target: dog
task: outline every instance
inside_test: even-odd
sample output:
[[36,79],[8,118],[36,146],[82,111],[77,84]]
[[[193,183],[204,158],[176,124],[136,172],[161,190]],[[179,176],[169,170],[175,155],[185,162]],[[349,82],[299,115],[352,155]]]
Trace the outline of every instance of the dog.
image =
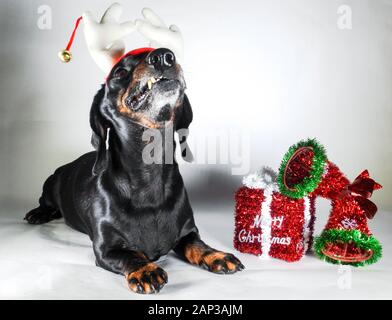
[[243,264],[234,255],[213,249],[202,241],[195,223],[192,210],[177,162],[147,164],[143,159],[143,151],[149,143],[143,140],[143,133],[151,129],[162,133],[168,125],[173,125],[172,135],[164,139],[160,156],[163,160],[167,152],[175,153],[175,148],[168,149],[169,142],[175,144],[173,131],[188,130],[193,118],[191,106],[185,92],[186,86],[181,68],[171,50],[162,48],[127,55],[114,66],[107,79],[95,96],[90,110],[90,125],[92,129],[92,144],[96,151],[85,154],[76,160],[58,168],[44,183],[42,195],[39,200],[39,206],[28,213],[25,218],[29,224],[41,224],[63,217],[67,225],[90,236],[97,265],[112,272],[124,275],[131,290],[137,293],[148,294],[159,292],[168,280],[167,273],[156,264],[156,260],[172,251],[189,263],[219,274],[230,274],[244,269]]

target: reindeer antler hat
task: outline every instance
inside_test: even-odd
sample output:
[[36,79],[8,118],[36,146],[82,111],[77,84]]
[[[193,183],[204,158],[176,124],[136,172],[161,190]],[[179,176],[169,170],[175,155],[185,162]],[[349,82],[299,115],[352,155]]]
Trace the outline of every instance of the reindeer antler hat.
[[[117,3],[113,3],[105,12],[98,23],[91,13],[87,11],[80,17],[77,20],[69,41],[65,49],[59,52],[59,58],[66,63],[70,62],[72,58],[71,48],[78,28],[82,19],[84,23],[84,32],[85,38],[89,52],[94,61],[105,74],[109,74],[113,66],[123,58],[129,55],[135,55],[144,52],[152,51],[155,48],[164,47],[173,51],[176,56],[177,61],[181,61],[183,54],[183,42],[182,35],[178,27],[174,25],[167,26],[161,18],[148,8],[143,8],[142,13],[144,19],[138,19],[134,22],[132,21],[120,22],[119,20],[123,11],[122,6]],[[135,49],[125,54],[125,45],[124,38],[136,30],[144,36],[149,42],[150,47]]]

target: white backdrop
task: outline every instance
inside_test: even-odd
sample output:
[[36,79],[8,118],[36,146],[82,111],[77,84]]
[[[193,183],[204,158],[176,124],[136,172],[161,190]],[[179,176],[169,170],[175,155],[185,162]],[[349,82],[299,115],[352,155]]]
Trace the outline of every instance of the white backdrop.
[[[192,137],[205,137],[207,129],[228,130],[232,128],[241,129],[251,136],[250,170],[266,164],[276,167],[287,147],[301,138],[317,137],[327,148],[331,160],[337,163],[350,178],[354,178],[362,169],[367,168],[384,186],[383,191],[375,193],[374,198],[381,207],[392,209],[392,168],[391,155],[392,125],[392,1],[367,0],[343,1],[308,0],[284,1],[147,1],[123,1],[125,9],[123,19],[137,19],[143,6],[150,6],[169,23],[174,23],[181,27],[185,40],[185,61],[183,65],[195,116],[191,129]],[[88,112],[93,96],[104,77],[89,57],[81,30],[77,35],[73,50],[74,61],[69,65],[60,64],[56,53],[66,45],[76,18],[86,9],[92,10],[98,17],[112,1],[6,1],[0,3],[1,70],[0,193],[3,199],[25,200],[29,203],[38,197],[43,180],[59,165],[71,160],[90,149],[89,140]],[[229,197],[238,184],[240,177],[231,177],[230,165],[200,165],[184,166],[183,172],[193,198],[204,198],[211,192],[203,193],[204,188],[214,182],[222,192],[213,196]],[[52,30],[40,30],[36,24],[40,16],[36,11],[44,3],[52,9]],[[352,9],[352,29],[338,29],[338,7],[344,4]],[[127,38],[128,50],[147,44],[140,35],[133,34]]]
[[[391,159],[392,121],[392,1],[360,0],[213,1],[182,1],[178,0],[156,1],[122,1],[125,8],[124,19],[137,19],[143,6],[153,7],[168,23],[174,23],[181,27],[185,40],[185,61],[183,66],[195,115],[190,136],[202,139],[211,128],[226,132],[231,128],[242,130],[251,137],[250,159],[242,159],[254,170],[263,165],[277,166],[287,148],[301,138],[316,137],[326,146],[331,160],[337,163],[350,178],[354,178],[362,169],[368,168],[373,176],[383,184],[384,190],[374,194],[374,200],[383,208],[392,209],[392,163]],[[2,199],[24,201],[30,206],[39,196],[43,181],[58,166],[89,150],[90,130],[88,123],[88,112],[93,97],[104,77],[89,57],[81,29],[77,35],[73,50],[74,61],[69,65],[60,64],[56,53],[66,45],[76,18],[87,8],[99,16],[112,1],[16,1],[6,0],[0,2],[0,70],[1,74],[0,101],[0,194]],[[241,177],[231,177],[230,165],[185,165],[183,171],[192,199],[207,203],[211,200],[230,201],[233,191],[238,185]],[[40,16],[36,11],[43,3],[52,9],[52,30],[40,30],[36,24]],[[352,29],[338,29],[339,16],[338,7],[347,4],[352,11]],[[133,34],[127,38],[128,50],[146,44],[141,35]]]
[[[131,0],[122,2],[125,8],[124,19],[137,19],[143,6],[149,6],[162,16],[168,24],[175,23],[181,28],[185,39],[185,61],[183,65],[195,116],[191,129],[191,147],[215,134],[229,133],[250,139],[250,145],[240,153],[244,167],[252,171],[263,165],[269,165],[276,168],[288,147],[302,138],[317,137],[326,147],[330,157],[351,180],[365,168],[385,187],[372,196],[381,209],[370,226],[384,246],[384,260],[370,267],[353,271],[353,290],[343,292],[336,285],[340,270],[311,256],[296,265],[275,260],[263,263],[253,256],[238,253],[248,270],[233,277],[231,282],[185,265],[177,260],[169,259],[168,272],[174,276],[162,298],[207,298],[211,297],[254,298],[378,298],[390,297],[391,269],[390,242],[392,199],[391,195],[392,181],[392,0],[287,0],[229,1]],[[75,40],[72,63],[65,65],[59,62],[56,53],[66,45],[76,19],[87,8],[99,16],[113,1],[29,1],[1,0],[0,5],[0,227],[1,288],[0,297],[35,298],[125,298],[130,297],[122,278],[95,267],[90,245],[85,236],[70,230],[61,221],[35,228],[20,221],[25,212],[36,204],[44,181],[58,166],[70,161],[91,149],[88,116],[91,100],[105,77],[89,57],[81,29]],[[228,164],[183,164],[182,169],[202,236],[213,246],[232,252],[233,206],[233,193],[240,185],[241,176],[232,176],[230,168],[235,167],[232,157]],[[48,5],[52,13],[52,29],[40,30],[37,25],[40,15],[37,11],[41,5]],[[37,279],[43,274],[54,274],[50,287],[20,286],[22,279]],[[328,212],[328,201],[318,201],[316,234],[323,228]],[[352,29],[340,29],[338,22],[342,22],[341,5],[347,5],[352,13]],[[128,49],[147,45],[141,36],[134,34],[127,39]],[[235,152],[236,140],[229,138],[229,145]],[[16,205],[17,209],[8,209],[10,204]]]

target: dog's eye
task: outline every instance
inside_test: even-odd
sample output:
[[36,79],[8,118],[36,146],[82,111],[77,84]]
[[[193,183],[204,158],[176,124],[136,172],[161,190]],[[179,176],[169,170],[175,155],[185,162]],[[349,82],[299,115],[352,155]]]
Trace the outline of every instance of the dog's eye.
[[114,77],[117,78],[121,78],[125,77],[128,73],[128,71],[124,68],[120,68],[116,70],[114,74]]

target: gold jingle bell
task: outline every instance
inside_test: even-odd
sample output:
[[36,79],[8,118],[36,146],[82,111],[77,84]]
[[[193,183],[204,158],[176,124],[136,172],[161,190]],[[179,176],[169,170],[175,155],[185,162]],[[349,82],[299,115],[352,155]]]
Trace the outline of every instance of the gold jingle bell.
[[67,63],[71,61],[72,59],[72,55],[70,51],[66,50],[63,50],[58,53],[58,56],[63,63]]

